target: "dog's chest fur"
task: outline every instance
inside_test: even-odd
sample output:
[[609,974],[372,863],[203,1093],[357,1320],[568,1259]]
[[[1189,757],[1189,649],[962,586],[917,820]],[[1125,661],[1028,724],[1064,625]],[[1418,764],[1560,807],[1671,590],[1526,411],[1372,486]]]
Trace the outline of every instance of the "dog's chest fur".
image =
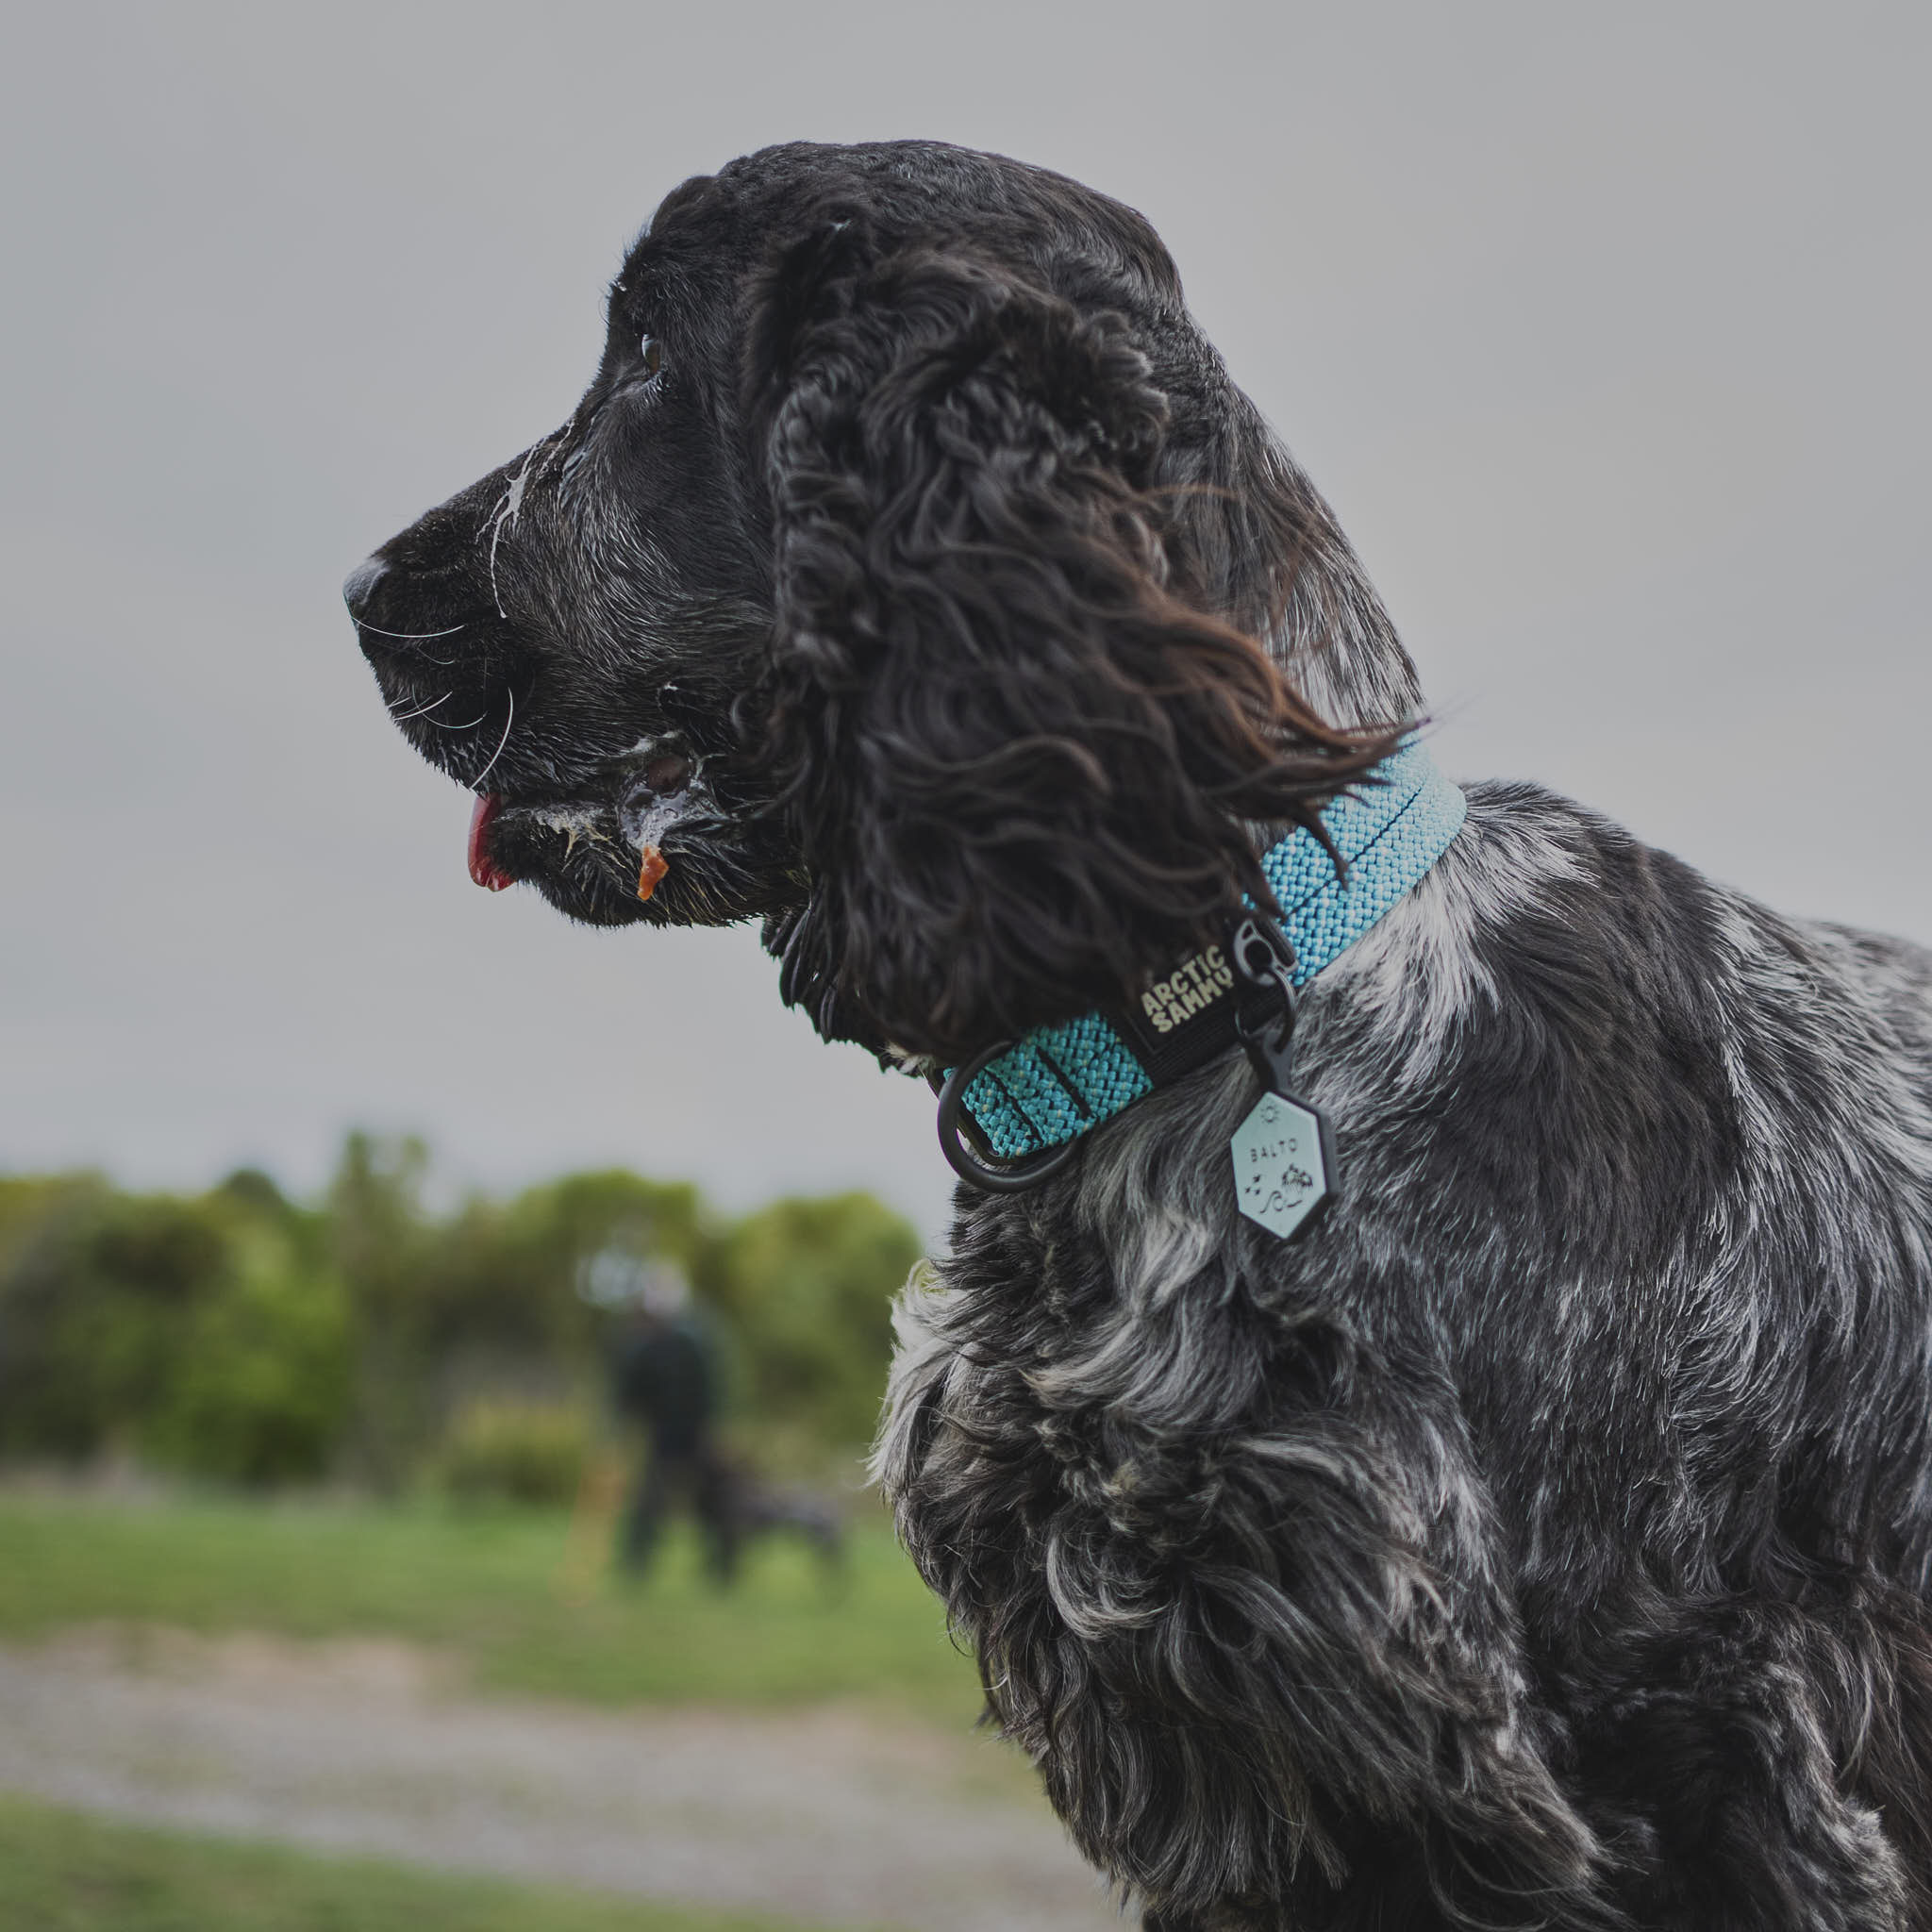
[[1236,1213],[1224,1145],[1253,1093],[1239,1056],[1146,1101],[1094,1137],[1076,1174],[1015,1202],[963,1201],[950,1257],[907,1297],[880,1468],[909,1547],[982,1657],[993,1713],[1033,1755],[1083,1847],[1116,1878],[1159,1898],[1237,1900],[1329,1899],[1363,1856],[1360,1820],[1415,1801],[1532,1816],[1557,1869],[1591,1869],[1607,1826],[1565,1790],[1603,1720],[1597,1635],[1643,1617],[1650,1598],[1763,1591],[1799,1570],[1864,1560],[1925,1588],[1932,1286],[1932,958],[1898,943],[1782,920],[1547,793],[1478,787],[1463,836],[1406,903],[1309,990],[1298,1040],[1307,1091],[1336,1121],[1344,1174],[1340,1207],[1307,1242],[1281,1246]]

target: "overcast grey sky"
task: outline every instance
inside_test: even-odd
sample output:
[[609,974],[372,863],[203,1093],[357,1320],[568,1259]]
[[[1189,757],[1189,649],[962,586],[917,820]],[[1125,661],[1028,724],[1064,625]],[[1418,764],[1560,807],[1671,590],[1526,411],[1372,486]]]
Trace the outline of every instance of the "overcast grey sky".
[[1139,206],[1165,235],[1209,334],[1334,501],[1424,670],[1451,771],[1543,778],[1777,905],[1932,937],[1927,824],[1928,205],[1932,8],[1144,5],[477,5],[16,8],[0,58],[7,334],[0,526],[0,1168],[97,1162],[136,1182],[198,1184],[246,1159],[312,1188],[350,1124],[425,1131],[456,1179],[506,1185],[591,1161],[695,1178],[735,1206],[784,1190],[869,1185],[936,1226],[946,1189],[926,1095],[785,1014],[751,934],[594,934],[567,926],[527,891],[480,893],[463,869],[468,798],[417,762],[388,725],[337,598],[344,569],[408,519],[560,421],[592,369],[603,285],[656,199],[681,178],[779,138],[941,137],[1052,164]]

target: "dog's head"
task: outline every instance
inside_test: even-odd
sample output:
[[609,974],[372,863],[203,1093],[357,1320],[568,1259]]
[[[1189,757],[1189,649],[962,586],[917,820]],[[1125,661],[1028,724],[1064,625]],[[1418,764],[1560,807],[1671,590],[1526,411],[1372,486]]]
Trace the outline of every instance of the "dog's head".
[[[1382,686],[1337,672],[1380,617],[1320,561],[1345,556],[1319,501],[1280,456],[1186,312],[1168,254],[1135,212],[1043,170],[929,143],[768,149],[672,192],[613,283],[602,366],[562,428],[395,537],[350,577],[346,597],[397,724],[422,754],[478,794],[471,866],[484,883],[528,880],[571,916],[602,924],[764,921],[787,992],[828,1034],[952,1061],[1038,1023],[1107,1003],[1223,931],[1248,894],[1265,900],[1255,829],[1300,822],[1384,754],[1412,695],[1381,652]],[[1257,640],[1302,631],[1331,654],[1312,686],[1355,713],[1341,729],[1323,722]]]

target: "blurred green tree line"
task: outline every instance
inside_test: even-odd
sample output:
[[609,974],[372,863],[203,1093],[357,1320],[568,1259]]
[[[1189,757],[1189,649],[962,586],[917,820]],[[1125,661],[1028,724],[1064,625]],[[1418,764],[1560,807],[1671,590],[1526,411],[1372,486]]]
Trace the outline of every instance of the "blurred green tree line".
[[890,1347],[889,1302],[920,1253],[912,1227],[868,1194],[778,1201],[740,1219],[714,1214],[694,1187],[614,1171],[571,1174],[502,1199],[475,1194],[441,1215],[424,1205],[429,1158],[422,1142],[353,1134],[322,1202],[292,1202],[263,1174],[243,1170],[200,1196],[124,1192],[97,1174],[0,1178],[0,1458],[40,1461],[126,1457],[190,1476],[257,1485],[338,1478],[390,1492],[440,1474],[452,1486],[549,1497],[567,1491],[598,1428],[608,1315],[576,1291],[583,1261],[609,1245],[681,1267],[723,1332],[733,1436],[754,1462],[822,1467],[863,1445],[874,1424]]

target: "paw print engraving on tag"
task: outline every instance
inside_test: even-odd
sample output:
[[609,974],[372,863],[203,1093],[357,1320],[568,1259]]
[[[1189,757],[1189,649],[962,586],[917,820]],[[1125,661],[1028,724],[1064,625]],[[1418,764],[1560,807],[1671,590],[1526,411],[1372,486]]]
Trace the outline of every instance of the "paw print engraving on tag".
[[1327,1198],[1330,1185],[1329,1163],[1319,1119],[1311,1109],[1278,1093],[1265,1092],[1229,1141],[1240,1211],[1280,1239],[1291,1238]]

